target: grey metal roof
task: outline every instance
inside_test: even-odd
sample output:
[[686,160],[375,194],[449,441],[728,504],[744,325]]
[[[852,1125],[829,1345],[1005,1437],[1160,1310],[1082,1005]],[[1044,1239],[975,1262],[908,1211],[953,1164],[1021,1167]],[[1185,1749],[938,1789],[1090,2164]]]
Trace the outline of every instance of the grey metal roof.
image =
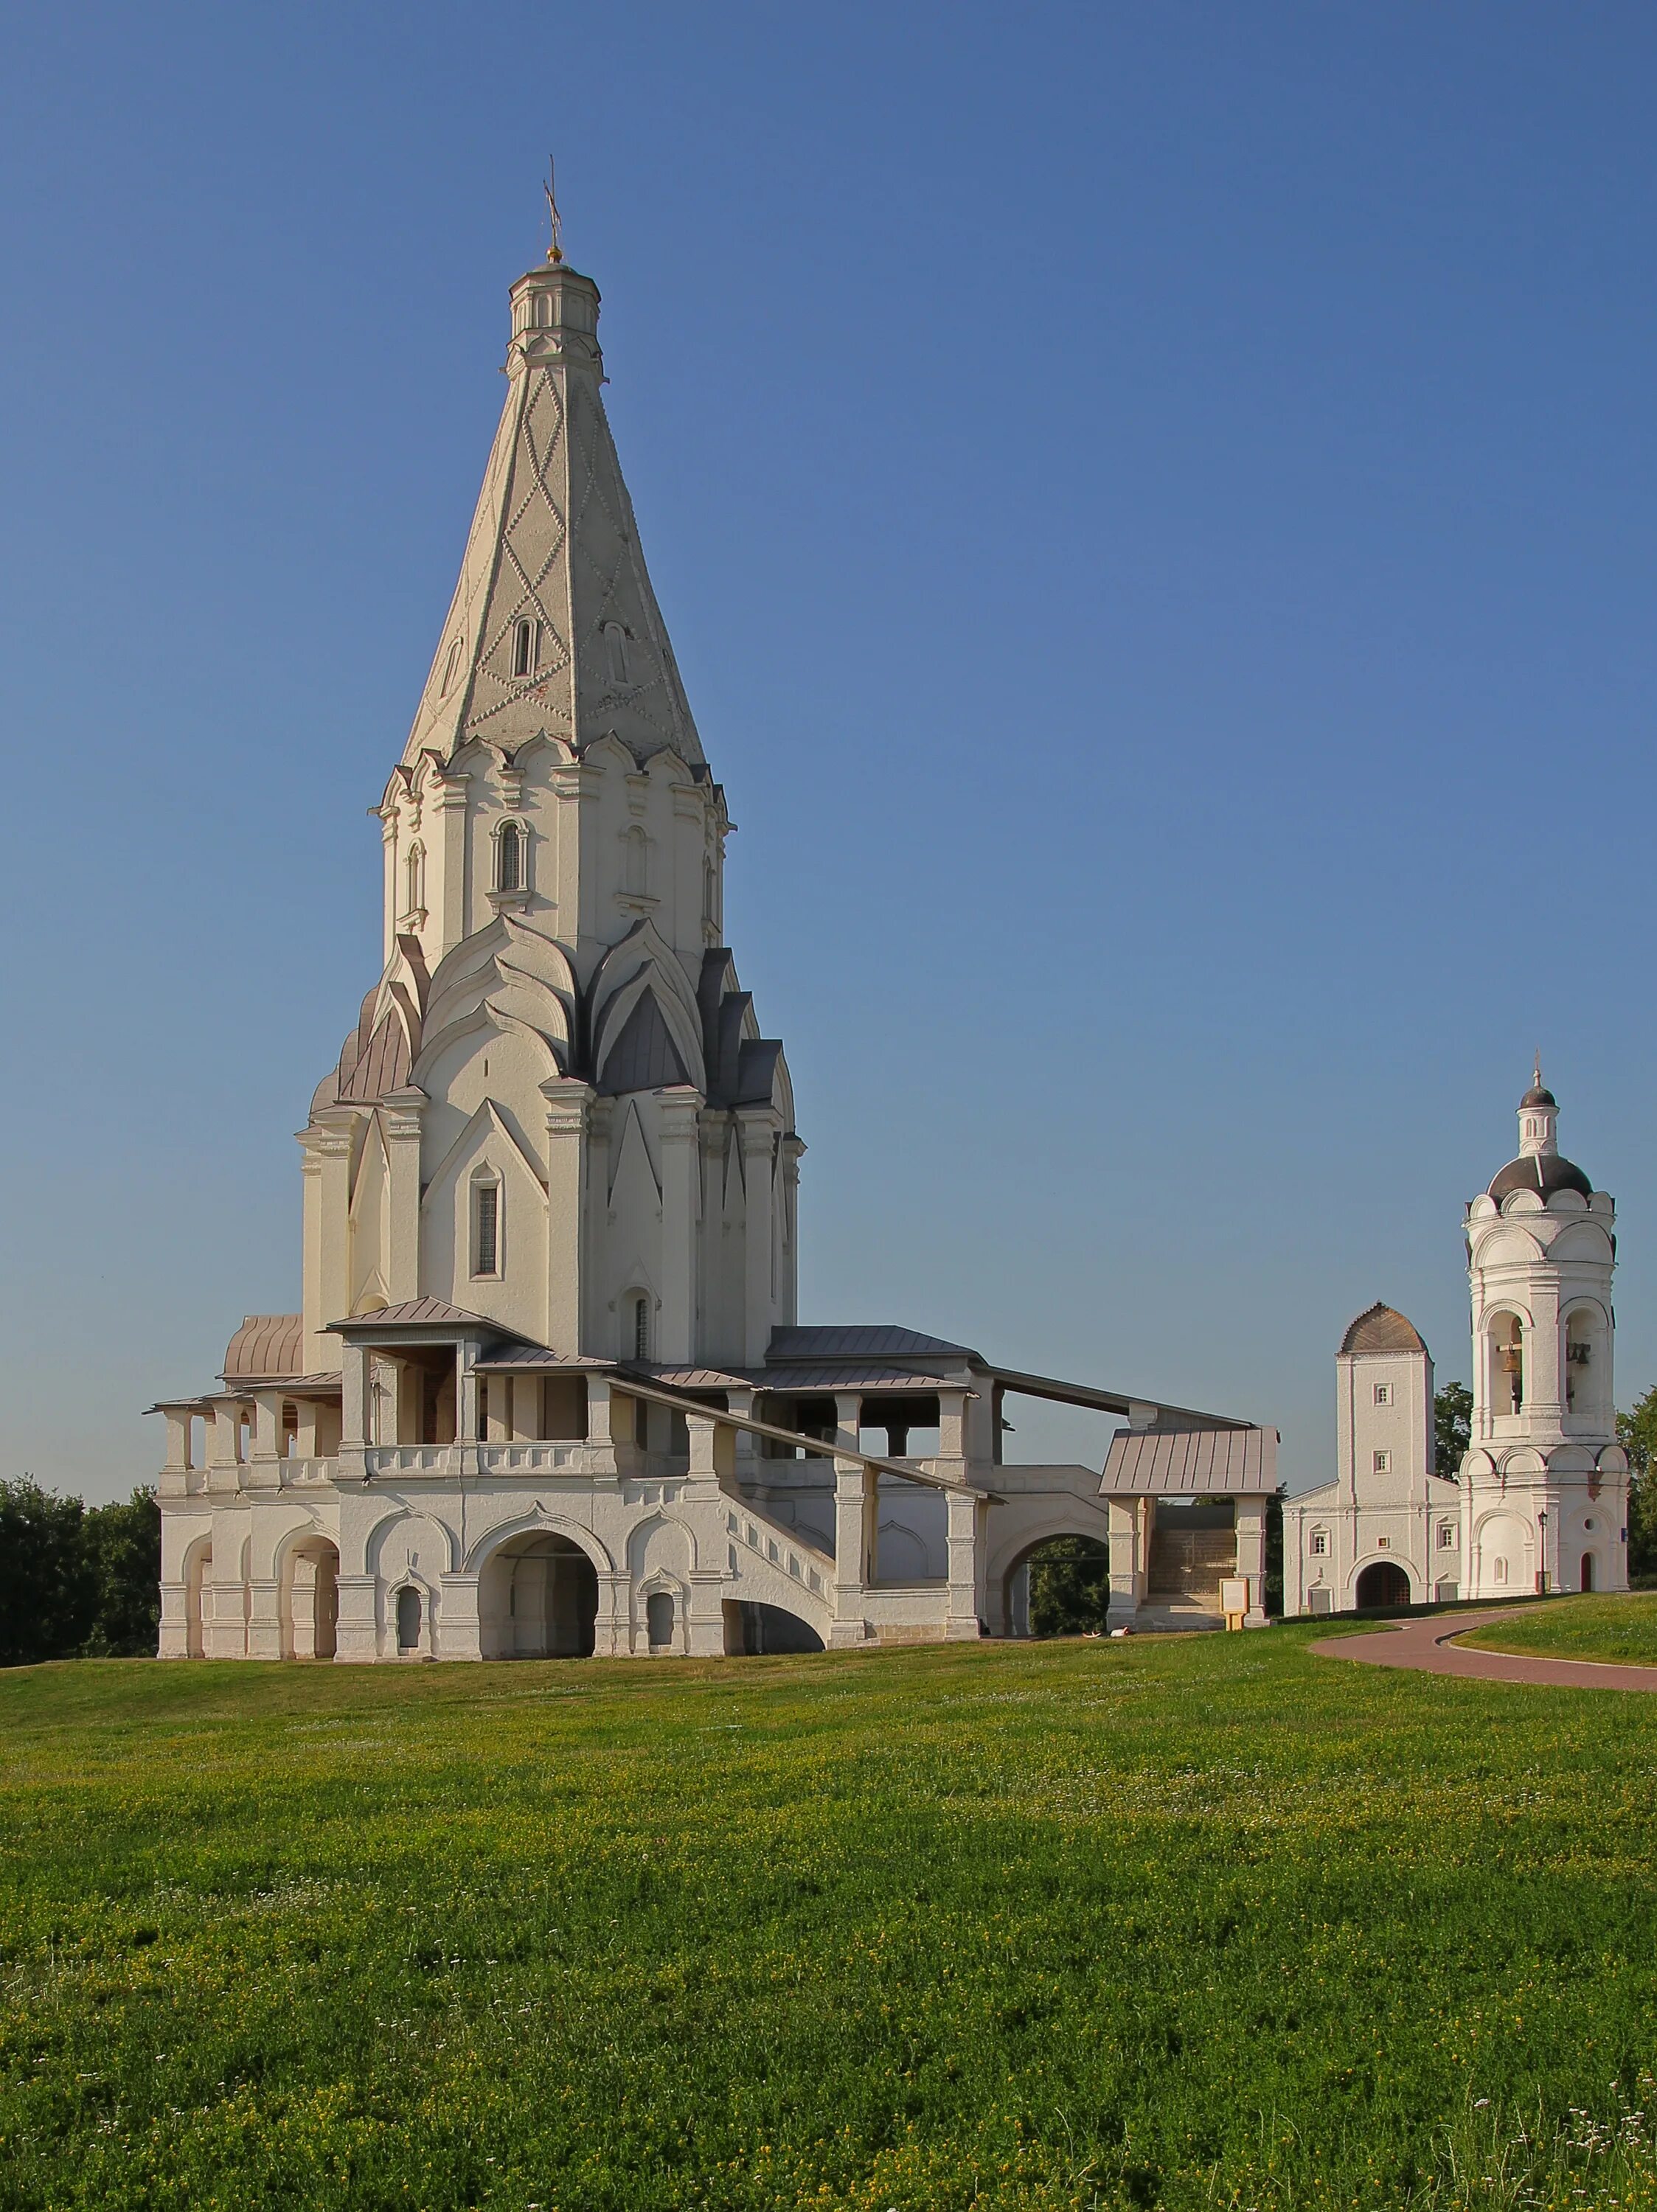
[[561,1353],[546,1347],[526,1342],[509,1341],[492,1349],[487,1357],[475,1362],[478,1371],[506,1371],[509,1372],[611,1370],[616,1363],[583,1356]]
[[942,1387],[961,1388],[960,1377],[900,1368],[873,1366],[854,1363],[825,1362],[820,1364],[779,1365],[756,1371],[752,1379],[755,1387],[771,1392],[797,1391],[803,1392],[840,1390],[934,1392]]
[[832,1325],[774,1328],[767,1350],[767,1364],[821,1360],[913,1361],[931,1357],[973,1361],[980,1357],[972,1349],[896,1325]]
[[449,1327],[482,1329],[515,1338],[517,1334],[487,1318],[453,1306],[434,1297],[424,1297],[329,1323],[328,1329],[343,1334],[363,1334],[386,1328]]
[[1112,1442],[1100,1485],[1101,1493],[1201,1496],[1221,1493],[1268,1493],[1276,1490],[1277,1432],[1270,1428],[1119,1431]]

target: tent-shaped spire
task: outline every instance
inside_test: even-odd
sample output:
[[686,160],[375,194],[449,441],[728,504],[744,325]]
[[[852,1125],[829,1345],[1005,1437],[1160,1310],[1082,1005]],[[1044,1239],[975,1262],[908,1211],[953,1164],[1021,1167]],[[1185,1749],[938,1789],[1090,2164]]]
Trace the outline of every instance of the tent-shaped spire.
[[601,398],[602,362],[596,335],[600,295],[593,280],[552,259],[513,285],[508,394],[484,477],[457,586],[405,754],[410,763],[427,749],[446,759],[463,743],[480,738],[511,750],[543,730],[582,749],[596,737],[612,732],[642,759],[670,746],[693,767],[704,759],[649,578]]

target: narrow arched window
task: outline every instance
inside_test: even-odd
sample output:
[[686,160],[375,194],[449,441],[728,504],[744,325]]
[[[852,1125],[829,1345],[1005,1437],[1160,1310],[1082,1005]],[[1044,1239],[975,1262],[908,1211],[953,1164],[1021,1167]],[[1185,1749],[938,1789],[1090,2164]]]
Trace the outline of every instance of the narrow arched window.
[[405,863],[405,913],[412,915],[421,911],[423,906],[423,853],[420,845],[417,843],[410,848]]
[[451,644],[447,659],[441,688],[442,695],[446,696],[452,688],[458,674],[463,641],[457,636]]
[[513,672],[515,677],[524,677],[532,673],[535,665],[536,624],[529,619],[521,619],[515,627],[513,653]]
[[522,887],[523,832],[515,823],[506,823],[501,829],[498,838],[497,888],[503,891],[515,891]]
[[628,894],[647,896],[649,890],[649,842],[643,828],[636,824],[627,830],[624,843],[624,887]]
[[500,1273],[501,1231],[500,1185],[493,1181],[478,1182],[473,1188],[473,1274],[478,1276],[496,1276]]
[[609,679],[614,684],[624,684],[629,680],[627,648],[629,637],[623,623],[613,619],[605,622],[600,629],[606,643]]
[[648,1359],[650,1347],[649,1340],[650,1306],[648,1296],[639,1293],[631,1301],[632,1310],[631,1346],[633,1358],[641,1360]]

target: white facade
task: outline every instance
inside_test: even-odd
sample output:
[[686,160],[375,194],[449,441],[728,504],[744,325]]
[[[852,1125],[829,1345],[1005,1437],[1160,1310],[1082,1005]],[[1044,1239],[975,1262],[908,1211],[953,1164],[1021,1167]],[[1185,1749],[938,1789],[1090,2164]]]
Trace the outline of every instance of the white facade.
[[1456,1485],[1434,1474],[1434,1369],[1429,1349],[1411,1323],[1394,1310],[1377,1303],[1350,1324],[1337,1357],[1337,1470],[1335,1480],[1284,1504],[1285,1612],[1293,1616],[1454,1598],[1459,1575],[1460,1503]]
[[[377,1658],[731,1651],[1018,1630],[1031,1546],[1060,1534],[1111,1544],[1118,1609],[1132,1618],[1146,1586],[1128,1531],[1134,1502],[1094,1468],[1002,1465],[1002,1397],[1020,1389],[1118,1412],[1136,1431],[1206,1429],[1253,1437],[1228,1486],[1271,1486],[1263,1431],[994,1368],[969,1349],[897,1328],[801,1328],[795,1314],[799,1138],[783,1048],[764,1036],[722,935],[726,805],[708,767],[651,586],[602,404],[597,287],[554,257],[514,285],[507,394],[454,599],[405,749],[382,794],[384,966],[301,1134],[304,1238],[301,1311],[248,1319],[229,1345],[221,1390],[164,1401],[162,1656]],[[1249,1494],[1238,1520],[1258,1609],[1264,1495]]]
[[1462,1538],[1467,1565],[1465,1595],[1480,1598],[1509,1596],[1540,1589],[1627,1589],[1628,1461],[1617,1439],[1614,1389],[1615,1206],[1556,1147],[1556,1102],[1542,1085],[1540,1070],[1519,1109],[1520,1151],[1466,1210],[1473,1341],[1472,1441],[1462,1465]]

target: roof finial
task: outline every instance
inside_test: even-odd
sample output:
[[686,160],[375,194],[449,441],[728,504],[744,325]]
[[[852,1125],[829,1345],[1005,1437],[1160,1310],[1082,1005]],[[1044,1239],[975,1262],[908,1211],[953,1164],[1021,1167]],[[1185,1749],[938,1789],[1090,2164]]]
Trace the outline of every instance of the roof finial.
[[561,241],[562,224],[555,194],[555,169],[553,157],[549,154],[548,177],[544,189],[548,208],[550,225],[550,242],[546,259],[551,264],[560,264],[564,258]]
[[1543,1088],[1543,1081],[1540,1060],[1539,1045],[1535,1051],[1533,1086],[1538,1089]]

